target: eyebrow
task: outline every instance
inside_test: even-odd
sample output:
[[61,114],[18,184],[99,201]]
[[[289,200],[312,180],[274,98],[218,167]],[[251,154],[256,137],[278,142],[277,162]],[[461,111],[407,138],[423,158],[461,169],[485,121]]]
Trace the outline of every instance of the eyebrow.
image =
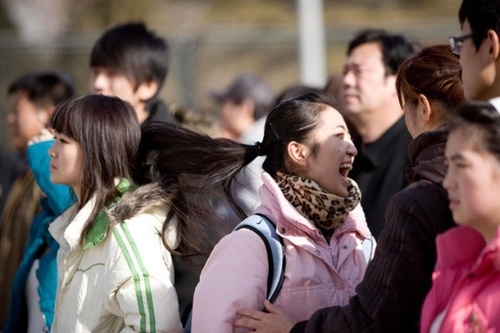
[[352,62],[348,63],[345,63],[343,67],[344,69],[351,68],[358,68],[362,66],[363,65],[358,62]]
[[358,69],[356,70],[363,69],[369,69],[374,64],[364,59],[356,59],[345,63],[344,66],[350,69]]
[[447,159],[451,161],[461,160],[465,160],[465,158],[461,153],[457,153],[453,155],[448,158]]

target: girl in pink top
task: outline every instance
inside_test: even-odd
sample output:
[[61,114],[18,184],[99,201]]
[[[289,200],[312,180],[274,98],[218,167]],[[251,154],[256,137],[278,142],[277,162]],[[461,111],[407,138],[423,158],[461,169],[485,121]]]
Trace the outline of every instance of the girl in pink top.
[[[334,108],[326,96],[315,94],[308,95],[284,101],[272,110],[267,117],[263,141],[254,145],[255,153],[267,156],[263,164],[262,185],[259,192],[262,204],[256,209],[256,213],[266,215],[276,226],[277,233],[282,237],[285,248],[286,263],[284,281],[275,302],[286,314],[298,321],[309,318],[315,310],[327,306],[347,304],[357,285],[363,278],[367,265],[360,242],[370,236],[360,204],[360,192],[355,182],[347,177],[357,152],[342,115]],[[233,326],[238,310],[244,308],[263,309],[266,297],[268,270],[268,260],[264,244],[257,234],[249,230],[241,229],[226,236],[216,245],[203,270],[194,297],[192,332],[240,332],[249,330]]]
[[447,189],[454,220],[460,225],[437,237],[437,249],[438,257],[433,275],[433,286],[424,303],[421,320],[421,332],[500,332],[500,164],[500,114],[489,102],[468,102],[459,109],[459,118],[451,127],[445,154],[449,167],[443,185]]
[[[262,204],[254,212],[264,215],[276,225],[276,231],[283,240],[286,260],[283,283],[275,302],[285,313],[296,321],[309,318],[314,311],[322,307],[347,304],[364,275],[367,265],[361,242],[371,236],[360,203],[360,193],[356,183],[348,177],[357,150],[353,144],[346,124],[342,116],[334,107],[330,98],[320,94],[309,94],[283,101],[267,115],[263,140],[252,145],[243,145],[227,139],[215,139],[167,124],[157,124],[143,128],[142,145],[149,158],[140,159],[152,164],[153,176],[178,172],[186,182],[196,181],[199,173],[203,184],[222,185],[231,203],[231,187],[239,186],[235,175],[258,156],[265,156],[262,177],[263,183],[259,193]],[[267,294],[269,264],[265,243],[255,232],[247,229],[240,229],[223,238],[215,247],[204,268],[194,295],[191,332],[241,332],[249,329],[233,327],[238,311],[243,308],[263,310]]]

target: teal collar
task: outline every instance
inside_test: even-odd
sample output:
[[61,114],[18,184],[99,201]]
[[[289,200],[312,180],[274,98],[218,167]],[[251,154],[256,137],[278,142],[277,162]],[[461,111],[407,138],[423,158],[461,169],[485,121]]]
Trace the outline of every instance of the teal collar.
[[109,217],[107,211],[111,210],[118,203],[122,197],[124,193],[132,191],[137,188],[137,185],[131,183],[128,179],[122,178],[116,186],[116,187],[120,194],[112,200],[112,202],[104,209],[100,210],[88,231],[85,236],[85,239],[83,249],[89,249],[94,247],[104,240],[107,234],[109,223]]

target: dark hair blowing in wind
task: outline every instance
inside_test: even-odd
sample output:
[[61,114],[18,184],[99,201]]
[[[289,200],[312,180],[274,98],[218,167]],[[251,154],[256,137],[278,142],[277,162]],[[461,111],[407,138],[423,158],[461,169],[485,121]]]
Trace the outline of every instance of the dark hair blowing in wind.
[[[311,141],[312,133],[320,124],[320,115],[328,105],[334,107],[333,99],[323,94],[311,93],[284,101],[275,107],[267,117],[263,141],[252,145],[241,144],[228,139],[220,138],[213,138],[175,125],[163,123],[153,123],[143,128],[139,151],[141,164],[139,164],[137,181],[141,183],[155,181],[159,181],[165,184],[179,184],[176,190],[176,199],[183,201],[188,195],[199,193],[200,188],[209,188],[221,186],[228,201],[242,219],[246,215],[232,197],[230,189],[235,176],[247,165],[260,155],[266,155],[262,168],[275,179],[277,171],[293,174],[297,173],[288,160],[287,145],[292,141],[311,144],[315,153],[315,144]],[[181,229],[187,220],[179,223]]]

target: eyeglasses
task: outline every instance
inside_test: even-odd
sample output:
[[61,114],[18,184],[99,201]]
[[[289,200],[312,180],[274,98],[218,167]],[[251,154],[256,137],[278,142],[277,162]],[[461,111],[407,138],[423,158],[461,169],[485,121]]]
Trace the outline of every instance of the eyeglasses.
[[463,46],[463,42],[468,39],[472,37],[473,37],[473,33],[457,37],[450,37],[449,40],[451,51],[456,55],[460,55],[461,50]]

